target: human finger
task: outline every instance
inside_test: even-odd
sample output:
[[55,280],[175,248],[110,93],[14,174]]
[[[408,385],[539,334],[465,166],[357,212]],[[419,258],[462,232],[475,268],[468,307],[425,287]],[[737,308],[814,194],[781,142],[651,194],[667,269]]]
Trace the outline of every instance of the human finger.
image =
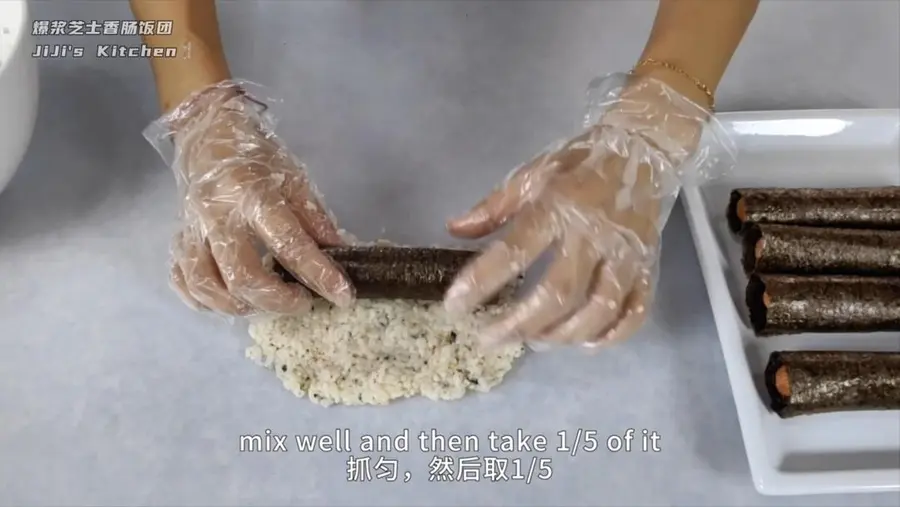
[[444,302],[445,308],[449,313],[459,315],[469,312],[495,294],[534,263],[553,242],[555,234],[545,212],[529,204],[524,208],[514,221],[510,230],[505,237],[492,243],[482,254],[465,266],[447,291]]
[[306,175],[302,174],[288,178],[285,184],[285,193],[288,205],[293,211],[303,227],[318,245],[337,246],[345,243],[339,232],[336,222],[333,216],[324,205],[322,198]]
[[256,309],[268,312],[293,315],[307,312],[311,306],[311,296],[300,284],[287,284],[269,270],[265,269],[248,230],[244,227],[234,227],[229,229],[217,228],[210,231],[209,240],[212,255],[217,263],[218,269],[229,292]]
[[449,232],[455,236],[469,238],[479,238],[489,234],[506,224],[511,217],[522,208],[524,204],[536,198],[563,163],[562,154],[558,151],[545,151],[515,171],[500,187],[496,189],[462,216],[449,221],[447,225]]
[[278,192],[258,195],[258,201],[252,214],[252,224],[257,234],[269,248],[271,252],[280,264],[310,289],[340,307],[350,306],[355,298],[354,288],[339,266],[330,258],[321,251],[314,240],[301,225],[297,217]]
[[633,264],[630,260],[623,260],[607,258],[600,267],[598,275],[585,305],[576,311],[564,322],[547,333],[544,337],[547,342],[574,343],[590,341],[606,332],[615,322],[620,314],[623,301],[631,290],[636,274]]
[[452,234],[463,237],[474,238],[482,237],[493,232],[503,225],[526,203],[535,200],[555,174],[568,170],[583,163],[592,153],[591,147],[587,142],[588,132],[571,140],[558,150],[548,150],[539,155],[513,173],[504,184],[463,216],[448,222],[448,228]]
[[583,344],[586,348],[596,348],[625,339],[633,335],[642,327],[646,320],[652,295],[650,280],[649,276],[642,276],[635,285],[631,292],[624,302],[619,321],[608,331],[597,339]]
[[185,305],[196,311],[201,311],[207,309],[196,300],[191,294],[189,290],[184,276],[177,262],[172,262],[170,267],[169,284],[170,288],[177,293],[179,297]]
[[183,275],[189,294],[202,305],[212,310],[229,315],[246,315],[251,310],[246,304],[230,294],[207,244],[196,234],[186,234],[182,238],[180,255],[176,258],[178,265]]
[[585,238],[574,237],[554,248],[553,260],[541,281],[523,301],[517,304],[511,312],[498,322],[491,325],[482,335],[482,339],[489,344],[513,341],[540,340],[543,331],[558,323],[577,308],[583,305],[590,285],[591,277],[597,265],[598,257],[595,250]]

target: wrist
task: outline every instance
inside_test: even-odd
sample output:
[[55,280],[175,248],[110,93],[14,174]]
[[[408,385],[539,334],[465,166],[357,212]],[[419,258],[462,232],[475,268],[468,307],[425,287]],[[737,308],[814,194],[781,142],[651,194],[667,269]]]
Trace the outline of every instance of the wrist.
[[212,74],[205,74],[182,74],[178,79],[170,79],[163,83],[158,83],[159,97],[161,108],[164,114],[170,114],[186,103],[196,98],[197,94],[213,87],[218,83],[224,82],[231,78],[226,73]]
[[191,130],[199,123],[211,123],[214,117],[219,114],[222,109],[234,100],[239,99],[244,93],[243,89],[238,82],[230,80],[224,80],[199,86],[188,93],[182,101],[174,105],[161,119],[167,126],[169,131],[182,133]]
[[183,46],[189,49],[186,57],[165,59],[159,58],[150,60],[156,84],[161,108],[164,113],[169,112],[198,92],[218,83],[228,80],[232,78],[226,59],[222,51],[217,49],[211,49],[199,38],[195,36],[189,36]]
[[647,78],[659,81],[678,93],[683,97],[705,110],[709,111],[712,109],[714,102],[711,89],[707,88],[705,91],[702,85],[706,85],[696,77],[697,81],[686,75],[676,71],[662,66],[650,65],[646,65],[635,68],[632,72],[633,75],[642,78]]
[[708,98],[702,89],[696,87],[689,78],[683,78],[675,72],[673,76],[653,67],[641,67],[627,75],[627,79],[621,91],[599,118],[598,127],[611,127],[621,135],[633,136],[645,143],[652,155],[647,155],[659,162],[668,161],[656,169],[676,168],[693,153],[704,129],[711,117]]

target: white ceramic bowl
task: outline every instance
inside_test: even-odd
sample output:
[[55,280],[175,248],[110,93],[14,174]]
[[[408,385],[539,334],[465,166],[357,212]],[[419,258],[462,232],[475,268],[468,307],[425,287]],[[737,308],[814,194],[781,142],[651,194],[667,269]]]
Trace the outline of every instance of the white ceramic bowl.
[[38,109],[38,71],[37,60],[31,57],[34,49],[34,40],[31,34],[31,23],[27,0],[0,0],[0,193],[4,190],[20,164],[32,137]]

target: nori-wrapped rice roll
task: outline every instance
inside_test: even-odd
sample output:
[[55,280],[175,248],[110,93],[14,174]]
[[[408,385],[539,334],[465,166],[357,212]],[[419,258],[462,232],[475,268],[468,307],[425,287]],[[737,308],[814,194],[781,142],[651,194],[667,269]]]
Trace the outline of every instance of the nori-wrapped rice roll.
[[803,351],[783,351],[771,353],[764,375],[765,385],[770,398],[770,408],[782,418],[821,413],[857,410],[900,410],[900,353],[881,352]]
[[[392,299],[441,300],[449,286],[462,268],[478,252],[467,250],[381,246],[369,246],[331,247],[323,249],[345,272],[354,285],[359,298],[385,298]],[[282,266],[276,262],[273,269],[285,282],[296,283],[296,278]]]
[[867,229],[843,229],[765,224],[753,224],[746,228],[743,238],[743,265],[745,273],[830,274],[900,276],[900,231],[886,231]]
[[900,277],[889,277],[762,275],[755,274],[750,277],[746,292],[746,304],[749,310],[751,324],[757,336],[766,336],[805,333],[900,331]]
[[748,223],[769,223],[844,228],[859,228],[900,230],[900,185],[885,187],[823,189],[819,188],[745,188],[732,190],[726,214],[731,232],[740,233]]

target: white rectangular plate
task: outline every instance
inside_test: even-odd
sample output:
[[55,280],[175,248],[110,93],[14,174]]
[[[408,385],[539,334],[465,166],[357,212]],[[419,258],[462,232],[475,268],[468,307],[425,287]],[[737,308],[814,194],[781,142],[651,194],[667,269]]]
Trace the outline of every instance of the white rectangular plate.
[[731,113],[717,115],[734,139],[739,150],[737,167],[727,175],[701,187],[685,188],[682,194],[711,304],[733,393],[751,473],[758,492],[768,495],[900,491],[900,411],[847,412],[782,419],[769,410],[762,374],[770,352],[777,350],[811,349],[900,351],[900,333],[846,334],[810,334],[757,338],[750,327],[743,299],[747,280],[740,267],[740,245],[727,229],[725,210],[730,190],[741,187],[850,187],[900,185],[900,110],[821,110]]

